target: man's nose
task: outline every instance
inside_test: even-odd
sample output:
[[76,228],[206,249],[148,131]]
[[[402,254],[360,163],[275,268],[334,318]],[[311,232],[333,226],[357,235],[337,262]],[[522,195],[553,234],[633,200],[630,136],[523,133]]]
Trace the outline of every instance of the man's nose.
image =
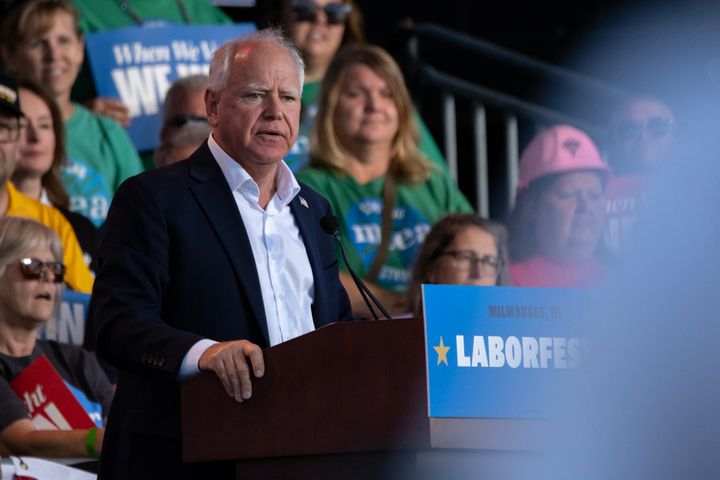
[[576,201],[576,211],[582,212],[586,210],[587,210],[588,202],[587,193],[582,192],[578,192],[575,197]]
[[281,99],[276,95],[270,95],[270,94],[265,97],[265,106],[264,117],[274,119],[282,118],[283,112],[283,104]]

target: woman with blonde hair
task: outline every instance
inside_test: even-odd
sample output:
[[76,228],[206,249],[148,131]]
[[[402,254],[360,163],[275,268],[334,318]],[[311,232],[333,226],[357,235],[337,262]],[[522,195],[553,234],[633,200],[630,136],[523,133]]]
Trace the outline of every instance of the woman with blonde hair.
[[[410,268],[425,237],[434,222],[450,213],[473,211],[470,205],[450,177],[430,163],[417,147],[418,129],[413,117],[411,100],[399,68],[390,55],[379,47],[363,45],[350,45],[339,52],[327,70],[321,89],[317,119],[311,137],[311,166],[300,171],[297,177],[330,199],[333,210],[340,218],[340,234],[346,247],[351,267],[370,284],[370,288],[392,313],[406,312],[405,292],[410,276]],[[341,278],[351,297],[354,312],[362,317],[369,314],[348,273],[341,272]]]
[[[302,105],[300,131],[297,141],[284,160],[293,171],[297,171],[309,162],[310,135],[316,116],[320,99],[319,93],[321,85],[330,64],[338,51],[347,46],[365,44],[365,35],[363,29],[363,16],[358,4],[352,0],[276,0],[269,2],[268,9],[270,13],[267,20],[268,25],[279,25],[301,52],[306,66],[305,77],[301,99]],[[418,143],[420,150],[443,170],[447,170],[445,160],[440,150],[417,112],[413,111],[420,133]]]
[[[1,217],[0,222],[0,454],[19,454],[50,457],[99,457],[104,435],[103,420],[108,412],[113,393],[111,385],[94,355],[75,346],[37,339],[38,332],[51,318],[60,302],[65,271],[59,239],[50,229],[32,220],[15,217]],[[44,430],[37,427],[26,411],[25,404],[15,393],[9,383],[28,366],[42,355],[46,357],[96,424],[96,428],[73,430]]]

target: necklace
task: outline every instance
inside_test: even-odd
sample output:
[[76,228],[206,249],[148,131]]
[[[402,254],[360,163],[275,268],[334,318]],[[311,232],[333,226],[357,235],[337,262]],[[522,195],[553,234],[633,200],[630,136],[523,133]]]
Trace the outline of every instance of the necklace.
[[[132,18],[135,23],[139,25],[143,25],[144,21],[138,14],[129,4],[128,0],[117,0],[118,6]],[[192,24],[190,19],[186,8],[184,0],[175,0],[181,13],[183,20],[185,24]]]

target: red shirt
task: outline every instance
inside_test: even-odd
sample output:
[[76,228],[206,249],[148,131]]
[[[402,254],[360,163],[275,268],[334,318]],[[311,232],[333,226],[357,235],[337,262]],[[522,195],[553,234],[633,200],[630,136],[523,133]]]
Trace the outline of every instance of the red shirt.
[[510,264],[509,271],[512,285],[517,286],[535,287],[578,288],[599,286],[604,275],[604,267],[593,257],[589,261],[581,263],[560,263],[543,256],[538,255],[527,260]]

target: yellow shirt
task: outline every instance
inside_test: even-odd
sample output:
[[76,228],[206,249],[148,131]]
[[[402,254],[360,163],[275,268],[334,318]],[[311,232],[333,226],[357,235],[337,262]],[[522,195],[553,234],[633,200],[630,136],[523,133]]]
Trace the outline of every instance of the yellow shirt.
[[63,262],[67,268],[66,281],[71,288],[77,291],[85,293],[91,293],[93,284],[93,277],[84,261],[82,251],[72,228],[61,212],[53,207],[43,204],[17,191],[10,181],[6,185],[9,202],[6,215],[32,219],[46,226],[55,232],[60,239],[63,250]]

